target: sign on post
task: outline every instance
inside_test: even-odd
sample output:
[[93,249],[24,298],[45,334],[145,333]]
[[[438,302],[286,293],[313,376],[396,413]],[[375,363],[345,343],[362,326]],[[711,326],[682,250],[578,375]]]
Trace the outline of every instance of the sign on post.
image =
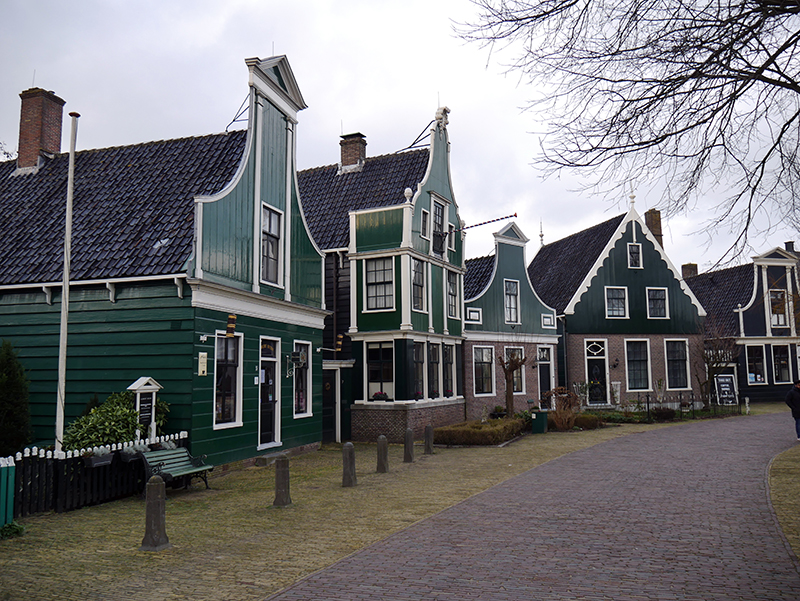
[[734,376],[730,374],[721,374],[715,376],[715,385],[717,397],[717,404],[722,405],[732,405],[737,404],[737,400],[736,393]]
[[[149,438],[155,438],[156,434],[156,429],[155,414],[157,394],[163,387],[151,377],[142,377],[128,387],[135,395],[136,402],[135,406],[139,416],[138,422]],[[137,428],[137,440],[141,439],[141,430]]]

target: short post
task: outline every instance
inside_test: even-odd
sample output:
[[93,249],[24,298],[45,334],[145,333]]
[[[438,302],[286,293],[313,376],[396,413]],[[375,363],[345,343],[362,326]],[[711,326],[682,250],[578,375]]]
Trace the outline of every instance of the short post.
[[161,476],[155,475],[150,478],[146,486],[146,531],[139,551],[160,551],[171,547],[166,532],[165,524],[166,520],[165,512],[166,504],[165,484]]
[[377,442],[377,473],[388,473],[389,469],[388,464],[388,441],[385,435],[379,435]]
[[273,506],[278,507],[284,507],[291,504],[290,489],[289,458],[286,454],[282,454],[275,460],[275,498],[273,502]]
[[434,453],[433,447],[434,437],[434,430],[433,425],[429,424],[425,427],[424,438],[424,454],[429,455]]
[[404,463],[410,463],[414,461],[414,449],[413,447],[414,443],[413,432],[410,428],[405,431],[404,446]]
[[355,452],[352,442],[348,442],[343,445],[343,487],[352,487],[356,486],[357,482],[355,467]]

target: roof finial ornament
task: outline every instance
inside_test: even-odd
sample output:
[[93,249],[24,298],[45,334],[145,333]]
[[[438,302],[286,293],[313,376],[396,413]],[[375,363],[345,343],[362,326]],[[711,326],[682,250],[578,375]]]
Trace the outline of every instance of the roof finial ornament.
[[541,217],[540,220],[540,244],[543,248],[544,244],[544,240],[543,227]]
[[448,118],[447,116],[450,111],[449,107],[441,107],[437,110],[435,118],[438,123],[442,126],[446,126],[448,123]]
[[630,201],[630,209],[634,209],[636,195],[634,193],[633,185],[631,181],[631,194],[629,195]]

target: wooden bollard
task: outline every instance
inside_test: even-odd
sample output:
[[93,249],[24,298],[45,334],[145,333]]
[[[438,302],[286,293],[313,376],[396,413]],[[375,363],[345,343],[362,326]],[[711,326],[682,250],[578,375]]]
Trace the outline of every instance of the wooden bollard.
[[388,473],[389,469],[388,464],[388,441],[385,435],[380,435],[377,440],[377,473]]
[[292,503],[290,495],[290,484],[289,459],[286,454],[282,454],[275,460],[275,498],[273,502],[273,506],[278,507],[288,506]]
[[434,429],[432,425],[428,424],[425,429],[424,436],[424,454],[429,455],[434,453],[433,447],[434,437]]
[[355,466],[355,452],[352,442],[348,442],[343,445],[343,476],[342,487],[352,487],[356,486],[357,482]]
[[414,441],[413,432],[410,428],[405,431],[404,448],[404,463],[410,463],[414,461],[414,447],[413,449]]
[[165,513],[166,505],[165,483],[159,475],[153,475],[146,485],[146,531],[139,551],[160,551],[171,547],[166,531],[165,523],[166,519]]

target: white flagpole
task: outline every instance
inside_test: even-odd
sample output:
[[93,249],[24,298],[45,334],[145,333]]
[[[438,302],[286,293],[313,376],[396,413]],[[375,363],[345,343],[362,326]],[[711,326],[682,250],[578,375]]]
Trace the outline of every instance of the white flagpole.
[[71,246],[74,176],[74,164],[77,133],[77,121],[80,116],[77,112],[71,112],[71,129],[68,174],[68,182],[65,221],[64,253],[60,327],[58,369],[57,400],[55,438],[55,452],[61,452],[62,446],[64,427],[65,394],[66,372],[67,331],[68,318]]

